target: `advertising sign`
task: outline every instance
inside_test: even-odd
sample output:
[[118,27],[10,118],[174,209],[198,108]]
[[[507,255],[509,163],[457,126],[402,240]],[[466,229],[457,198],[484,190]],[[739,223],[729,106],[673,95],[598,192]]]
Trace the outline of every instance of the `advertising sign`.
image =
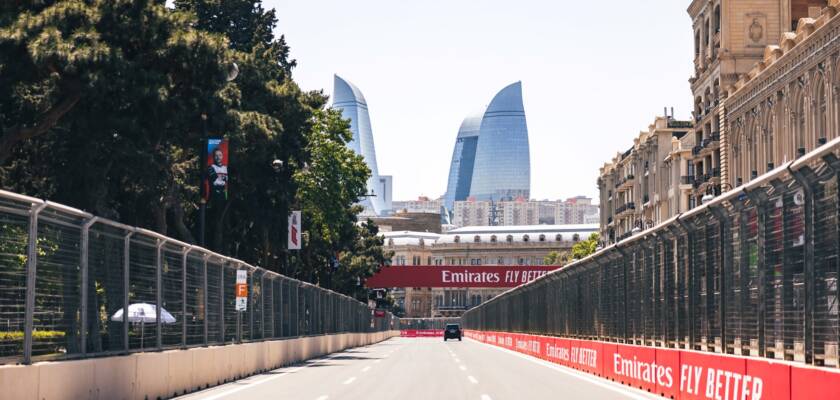
[[366,281],[365,286],[369,288],[410,287],[447,287],[504,288],[515,287],[536,279],[553,270],[560,268],[559,266],[390,266],[383,268],[376,274]]
[[292,250],[300,250],[302,245],[301,224],[301,211],[292,211],[288,219],[288,244],[287,249]]
[[227,138],[208,138],[205,155],[207,171],[204,178],[203,187],[204,201],[218,200],[228,200],[228,173],[229,151],[229,143]]
[[247,280],[247,270],[237,270],[236,286],[235,290],[236,296],[236,300],[235,307],[236,311],[245,311],[247,308],[247,297],[248,293]]

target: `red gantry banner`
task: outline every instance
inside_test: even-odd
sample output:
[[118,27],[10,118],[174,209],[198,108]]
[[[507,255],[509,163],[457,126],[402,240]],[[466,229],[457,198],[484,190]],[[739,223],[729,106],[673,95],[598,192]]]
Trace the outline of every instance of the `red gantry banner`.
[[536,279],[551,271],[560,268],[560,266],[523,266],[392,266],[384,267],[376,274],[366,281],[365,286],[369,288],[410,287],[463,287],[486,288],[509,288],[518,286]]

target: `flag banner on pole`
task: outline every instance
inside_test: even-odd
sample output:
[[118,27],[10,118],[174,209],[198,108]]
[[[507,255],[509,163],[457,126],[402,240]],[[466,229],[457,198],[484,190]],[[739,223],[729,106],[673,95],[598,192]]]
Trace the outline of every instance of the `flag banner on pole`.
[[300,250],[302,245],[301,228],[301,211],[293,211],[289,217],[288,222],[288,244],[287,248],[290,250]]
[[229,151],[229,143],[227,138],[208,138],[207,142],[205,158],[207,160],[206,171],[203,184],[204,188],[203,192],[205,201],[209,201],[218,199],[227,200],[228,196],[228,173]]

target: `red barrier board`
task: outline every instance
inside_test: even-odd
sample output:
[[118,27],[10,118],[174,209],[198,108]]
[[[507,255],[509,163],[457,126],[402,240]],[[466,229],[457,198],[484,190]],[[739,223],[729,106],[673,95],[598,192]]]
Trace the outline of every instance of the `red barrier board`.
[[433,337],[442,338],[444,331],[435,329],[428,329],[424,330],[400,330],[400,337]]
[[642,346],[499,332],[486,332],[479,334],[473,331],[467,331],[467,336],[489,344],[513,350],[611,379],[673,399],[734,400],[840,399],[840,370],[815,367],[788,362],[757,358]]

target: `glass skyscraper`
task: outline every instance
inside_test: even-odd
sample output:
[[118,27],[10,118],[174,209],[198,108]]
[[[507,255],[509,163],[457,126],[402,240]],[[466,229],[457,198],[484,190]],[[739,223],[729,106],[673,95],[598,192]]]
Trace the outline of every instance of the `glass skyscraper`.
[[353,134],[353,140],[347,145],[363,157],[371,172],[367,184],[368,192],[371,196],[360,199],[360,204],[365,207],[363,215],[383,215],[390,212],[391,194],[391,176],[379,176],[371,125],[366,101],[362,93],[356,86],[335,74],[334,78],[333,107],[342,111],[343,117],[351,121],[351,130]]
[[516,82],[506,87],[496,94],[490,104],[482,112],[467,117],[463,122],[459,131],[450,168],[449,178],[445,199],[447,208],[452,210],[454,202],[471,198],[496,201],[513,200],[519,197],[530,199],[530,156],[527,127],[521,91],[521,82]]

